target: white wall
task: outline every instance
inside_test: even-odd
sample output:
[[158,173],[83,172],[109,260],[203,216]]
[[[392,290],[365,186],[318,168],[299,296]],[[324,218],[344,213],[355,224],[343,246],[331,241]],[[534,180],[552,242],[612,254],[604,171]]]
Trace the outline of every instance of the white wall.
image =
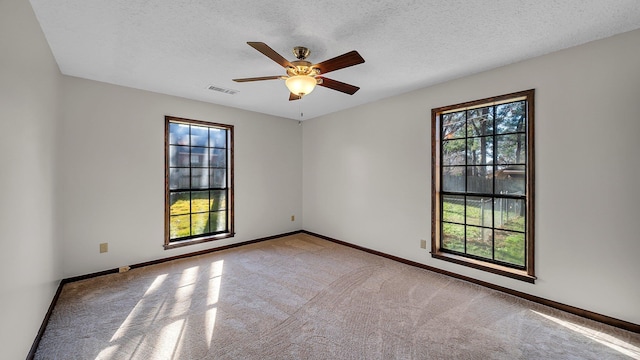
[[[640,30],[639,30],[409,93],[338,113],[306,121],[303,125],[303,229],[414,261],[631,322],[640,324],[640,260],[640,236],[636,228],[640,214],[640,106]],[[430,112],[432,108],[523,90],[536,88],[535,110],[536,174],[536,273],[538,280],[534,285],[431,258],[427,250],[419,249],[420,239],[430,240]]]
[[23,0],[1,0],[0,5],[0,196],[2,200],[0,208],[0,337],[2,346],[1,357],[8,359],[20,359],[26,356],[40,326],[61,278],[60,255],[56,243],[56,216],[55,177],[56,127],[59,116],[58,107],[58,92],[61,75],[29,3]]
[[[302,197],[302,128],[296,121],[87,80],[64,76],[63,117],[60,136],[61,160],[57,170],[61,173],[62,247],[64,258],[64,277],[70,277],[259,238],[301,229]],[[230,124],[234,125],[235,159],[235,237],[228,239],[164,251],[164,115]],[[105,242],[110,245],[107,253],[99,254],[99,244]],[[290,219],[291,215],[297,216],[293,223]]]

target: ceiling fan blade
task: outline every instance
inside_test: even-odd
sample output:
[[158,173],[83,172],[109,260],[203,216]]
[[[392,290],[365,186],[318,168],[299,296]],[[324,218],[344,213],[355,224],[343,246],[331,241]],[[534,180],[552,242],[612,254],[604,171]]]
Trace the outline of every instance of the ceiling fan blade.
[[360,89],[359,87],[338,81],[321,76],[322,82],[317,85],[322,86],[345,93],[352,95]]
[[255,81],[268,80],[281,79],[282,76],[266,76],[264,77],[259,77],[247,78],[233,79],[233,81],[238,82],[246,82]]
[[352,51],[344,54],[322,62],[314,65],[313,66],[321,71],[321,74],[325,74],[329,72],[348,67],[359,64],[364,63],[365,61],[356,50]]
[[247,44],[260,52],[285,68],[292,66],[290,62],[283,57],[274,50],[264,43],[260,42],[247,42]]
[[294,93],[290,93],[289,100],[290,101],[296,100],[300,100],[301,98],[301,96],[293,94]]

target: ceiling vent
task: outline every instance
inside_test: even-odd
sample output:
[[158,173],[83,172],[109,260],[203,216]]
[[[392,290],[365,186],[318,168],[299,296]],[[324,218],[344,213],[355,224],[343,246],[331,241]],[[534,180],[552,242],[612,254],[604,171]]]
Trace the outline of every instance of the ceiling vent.
[[211,85],[207,87],[210,90],[219,92],[227,94],[234,95],[238,93],[239,91],[231,89],[227,89],[215,86],[216,85]]

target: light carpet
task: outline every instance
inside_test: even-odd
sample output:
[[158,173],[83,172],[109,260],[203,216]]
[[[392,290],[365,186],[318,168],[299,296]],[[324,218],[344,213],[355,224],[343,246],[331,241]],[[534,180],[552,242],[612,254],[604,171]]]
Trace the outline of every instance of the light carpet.
[[566,313],[470,283],[400,263],[305,234],[298,234],[231,249],[66,284],[57,303],[36,354],[35,359],[599,359],[640,359],[640,335]]

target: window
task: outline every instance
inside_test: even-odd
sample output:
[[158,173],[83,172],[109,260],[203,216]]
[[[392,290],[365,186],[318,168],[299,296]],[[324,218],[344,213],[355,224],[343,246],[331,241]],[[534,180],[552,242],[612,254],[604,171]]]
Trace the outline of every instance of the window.
[[224,238],[233,237],[233,126],[165,116],[165,249]]
[[534,89],[521,92],[455,105],[432,109],[432,257],[488,271],[533,283],[535,279],[534,270],[534,208],[533,194],[534,174],[533,141]]

